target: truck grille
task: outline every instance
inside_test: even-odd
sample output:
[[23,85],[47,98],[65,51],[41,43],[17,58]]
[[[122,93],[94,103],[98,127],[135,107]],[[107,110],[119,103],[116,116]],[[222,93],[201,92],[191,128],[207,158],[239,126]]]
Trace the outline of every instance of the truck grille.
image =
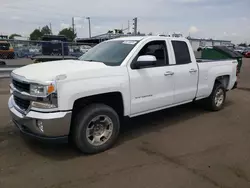
[[17,106],[21,109],[26,111],[29,107],[30,105],[30,101],[29,100],[25,100],[16,96],[14,96],[14,100]]
[[13,79],[12,82],[14,87],[21,92],[25,92],[29,93],[30,91],[30,84],[21,82],[18,81]]

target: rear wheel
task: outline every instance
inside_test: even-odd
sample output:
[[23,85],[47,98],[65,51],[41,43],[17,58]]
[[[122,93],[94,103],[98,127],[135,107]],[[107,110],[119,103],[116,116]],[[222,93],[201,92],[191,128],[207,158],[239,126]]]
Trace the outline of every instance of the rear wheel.
[[224,105],[226,97],[226,92],[224,87],[223,84],[219,83],[215,83],[215,85],[211,94],[206,100],[207,108],[208,106],[209,110],[216,111],[218,111],[222,109]]
[[113,146],[119,134],[120,126],[119,118],[116,112],[110,107],[106,105],[102,104],[93,104],[86,107],[77,114],[74,124],[72,135],[74,142],[78,149],[84,153],[92,154],[101,152],[106,150]]

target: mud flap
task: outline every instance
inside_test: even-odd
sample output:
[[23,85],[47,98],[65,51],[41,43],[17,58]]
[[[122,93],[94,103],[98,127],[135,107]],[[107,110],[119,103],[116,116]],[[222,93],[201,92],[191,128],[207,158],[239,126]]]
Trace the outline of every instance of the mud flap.
[[232,90],[237,88],[237,81],[236,81],[232,89]]

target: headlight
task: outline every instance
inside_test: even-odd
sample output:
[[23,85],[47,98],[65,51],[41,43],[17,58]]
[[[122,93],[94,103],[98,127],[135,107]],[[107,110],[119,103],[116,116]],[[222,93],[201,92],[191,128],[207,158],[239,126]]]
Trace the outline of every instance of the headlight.
[[35,108],[44,109],[50,109],[57,108],[57,99],[56,86],[55,82],[51,82],[47,85],[31,84],[30,87],[30,95],[44,99],[45,100],[33,101],[31,102],[31,106]]
[[39,85],[35,85],[31,84],[30,87],[30,94],[34,96],[46,96],[46,86]]
[[31,84],[30,87],[30,95],[36,96],[39,97],[45,97],[50,94],[56,91],[55,86],[56,85],[52,83],[48,85],[47,86],[35,84]]

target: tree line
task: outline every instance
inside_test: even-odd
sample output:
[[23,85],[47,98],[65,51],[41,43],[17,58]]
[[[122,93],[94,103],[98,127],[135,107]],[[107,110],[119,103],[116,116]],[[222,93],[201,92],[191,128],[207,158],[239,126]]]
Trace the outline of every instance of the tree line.
[[[53,34],[51,30],[48,25],[45,26],[41,28],[43,29],[34,29],[33,32],[31,32],[29,37],[31,41],[32,40],[41,40],[44,35],[51,35]],[[58,35],[63,35],[69,40],[67,41],[72,41],[76,38],[76,34],[70,26],[69,28],[65,28],[60,31],[59,31]],[[14,39],[14,37],[21,37],[21,35],[19,34],[14,33],[9,36],[9,39]]]
[[[48,25],[46,25],[40,29],[34,29],[33,32],[31,32],[29,37],[31,41],[32,40],[41,40],[43,35],[51,35],[53,34],[51,30]],[[68,41],[72,42],[76,37],[77,36],[75,32],[74,32],[72,27],[67,27],[69,28],[65,28],[60,31],[59,31],[58,35],[64,35],[68,40]],[[114,30],[108,30],[107,33],[109,33],[124,34],[124,33],[122,29],[116,29]],[[14,37],[21,37],[21,35],[19,34],[14,33],[9,36],[9,39],[14,39]],[[245,47],[249,46],[250,48],[250,44],[245,43],[241,43],[237,46]],[[152,32],[151,32],[147,35],[151,36],[152,34]],[[140,34],[139,30],[137,34]],[[128,33],[126,34],[130,34],[132,33]]]
[[[44,35],[51,35],[53,34],[51,30],[48,25],[45,25],[45,26],[40,29],[40,28],[35,29],[30,33],[29,38],[31,40],[41,40]],[[74,32],[72,27],[67,27],[69,28],[65,28],[60,31],[59,31],[58,35],[64,35],[68,40],[68,41],[72,42],[76,37],[77,36],[75,32]],[[107,33],[118,34],[124,34],[124,31],[121,29],[115,29],[113,30],[108,30]],[[21,35],[16,33],[9,35],[9,39],[14,39],[14,37],[21,37]],[[137,34],[140,34],[139,30]],[[126,34],[131,34],[131,32],[130,32]],[[152,33],[149,33],[149,35],[152,35]]]

